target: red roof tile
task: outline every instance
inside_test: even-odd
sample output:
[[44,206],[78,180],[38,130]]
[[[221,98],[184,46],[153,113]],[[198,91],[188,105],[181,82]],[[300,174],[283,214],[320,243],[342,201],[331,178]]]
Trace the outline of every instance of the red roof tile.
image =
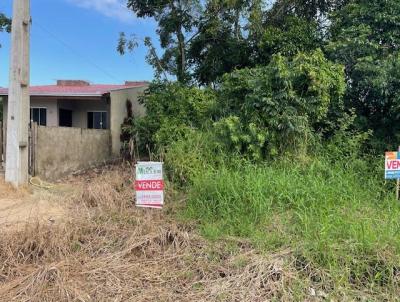
[[[136,87],[142,87],[148,85],[148,82],[129,82],[129,85],[116,85],[100,84],[96,84],[85,86],[60,86],[56,85],[34,86],[30,86],[30,95],[33,96],[101,96],[110,92],[114,90],[124,89]],[[3,96],[8,95],[8,88],[0,88],[0,96],[3,95]]]

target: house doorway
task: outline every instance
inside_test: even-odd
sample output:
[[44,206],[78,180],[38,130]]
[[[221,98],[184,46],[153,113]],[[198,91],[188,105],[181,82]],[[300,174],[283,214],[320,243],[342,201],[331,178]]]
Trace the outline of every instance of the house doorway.
[[59,109],[59,126],[62,127],[72,127],[72,110],[63,109]]

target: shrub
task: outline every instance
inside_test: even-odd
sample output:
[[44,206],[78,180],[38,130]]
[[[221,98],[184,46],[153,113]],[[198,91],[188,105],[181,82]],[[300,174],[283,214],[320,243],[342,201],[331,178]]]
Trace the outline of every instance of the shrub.
[[215,96],[212,90],[190,87],[186,87],[178,83],[158,82],[151,84],[145,95],[141,98],[140,102],[146,107],[146,116],[135,120],[130,132],[137,133],[139,138],[139,145],[141,150],[146,150],[147,148],[164,147],[168,145],[172,142],[185,137],[189,130],[202,128],[211,123],[212,118],[215,105]]
[[193,179],[213,167],[217,167],[220,163],[225,162],[225,151],[212,132],[200,131],[191,130],[186,137],[171,143],[167,149],[165,149],[165,167],[168,177],[176,184],[180,186],[191,184]]
[[328,61],[319,49],[311,54],[299,54],[291,61],[280,55],[275,55],[268,66],[249,69],[243,69],[224,76],[218,97],[218,107],[220,116],[229,118],[221,120],[216,126],[219,133],[228,140],[228,145],[246,154],[250,153],[251,157],[256,158],[263,156],[272,156],[289,151],[304,152],[315,131],[314,126],[319,125],[325,121],[330,110],[340,110],[345,87],[343,67]]
[[356,117],[353,111],[348,114],[344,114],[343,117],[337,120],[337,129],[333,134],[327,141],[322,144],[318,144],[319,148],[317,148],[320,153],[323,153],[333,161],[338,160],[343,160],[344,158],[351,159],[360,159],[364,154],[365,149],[364,147],[371,135],[371,131],[364,132],[354,129],[354,121]]
[[[264,129],[259,129],[256,124],[252,123],[245,125],[242,124],[239,117],[235,116],[229,116],[229,117],[222,119],[214,124],[215,132],[222,143],[223,143],[230,149],[242,154],[247,154],[252,160],[261,160],[264,156],[263,150],[267,140],[268,132]],[[272,156],[277,154],[276,148],[269,151]]]

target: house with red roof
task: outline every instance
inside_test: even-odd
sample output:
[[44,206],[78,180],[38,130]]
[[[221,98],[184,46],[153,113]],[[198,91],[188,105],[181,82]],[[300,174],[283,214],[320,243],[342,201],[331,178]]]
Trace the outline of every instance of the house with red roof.
[[[121,132],[121,126],[127,116],[127,100],[131,101],[133,116],[139,116],[144,114],[144,107],[138,102],[138,98],[148,86],[147,82],[141,82],[127,81],[122,84],[94,84],[81,80],[58,80],[55,85],[35,86],[30,86],[30,120],[41,127],[52,127],[109,130],[111,137],[111,144],[110,149],[113,157],[119,157],[121,146],[120,136]],[[6,131],[7,117],[7,108],[8,88],[0,88],[0,96],[3,100],[3,110],[4,132]]]

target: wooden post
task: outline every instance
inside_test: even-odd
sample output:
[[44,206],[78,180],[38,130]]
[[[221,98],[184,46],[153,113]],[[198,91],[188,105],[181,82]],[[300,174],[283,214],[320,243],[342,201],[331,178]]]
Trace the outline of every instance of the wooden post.
[[5,180],[17,187],[28,182],[28,138],[29,116],[30,99],[29,94],[29,50],[30,14],[30,0],[13,0],[13,7],[12,28],[11,37],[10,72],[9,79],[8,102],[7,133],[6,160],[6,167]]
[[36,122],[32,122],[31,125],[30,130],[29,149],[29,168],[30,176],[34,177],[36,174],[36,152],[37,132],[37,126],[38,126]]

